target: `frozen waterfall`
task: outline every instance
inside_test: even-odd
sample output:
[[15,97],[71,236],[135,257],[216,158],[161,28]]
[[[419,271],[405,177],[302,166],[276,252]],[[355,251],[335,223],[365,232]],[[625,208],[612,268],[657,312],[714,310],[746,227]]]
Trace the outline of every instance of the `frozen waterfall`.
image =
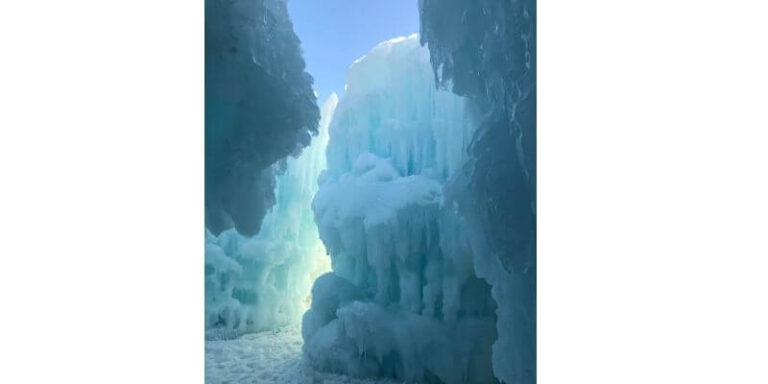
[[231,338],[244,333],[275,329],[281,326],[299,323],[302,315],[309,305],[309,296],[311,284],[317,276],[331,269],[323,244],[320,240],[311,209],[311,201],[317,190],[317,178],[326,165],[325,151],[328,141],[328,126],[338,101],[336,95],[332,94],[322,107],[318,135],[298,158],[289,158],[276,165],[284,173],[277,178],[276,203],[264,218],[262,229],[255,237],[241,236],[234,228],[215,236],[207,231],[205,250],[205,295],[206,335],[208,339]]

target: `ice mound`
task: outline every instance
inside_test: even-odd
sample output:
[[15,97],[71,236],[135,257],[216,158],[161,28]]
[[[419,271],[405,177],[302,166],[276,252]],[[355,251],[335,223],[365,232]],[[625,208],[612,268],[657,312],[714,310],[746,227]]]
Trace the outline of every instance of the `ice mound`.
[[312,204],[321,239],[331,257],[333,272],[318,279],[312,291],[312,306],[303,319],[304,350],[314,368],[361,377],[378,376],[413,382],[490,383],[495,381],[491,366],[491,346],[496,338],[496,304],[491,296],[490,286],[476,275],[471,247],[463,218],[459,216],[446,188],[468,158],[466,147],[473,134],[472,118],[463,98],[436,87],[427,49],[420,46],[416,35],[383,42],[349,68],[346,94],[339,103],[330,128],[331,139],[328,145],[328,168],[320,178],[320,188]]
[[493,348],[493,370],[498,379],[507,383],[534,383],[536,379],[536,89],[536,0],[505,1],[487,0],[465,1],[421,0],[419,4],[421,23],[421,42],[428,46],[435,78],[443,86],[471,100],[474,109],[483,112],[474,116],[478,128],[468,148],[471,156],[462,167],[462,171],[450,185],[462,216],[467,220],[477,275],[489,283],[498,306],[497,339]]
[[259,231],[265,214],[275,202],[276,175],[284,169],[279,163],[289,155],[297,156],[317,132],[318,121],[320,116],[312,86],[313,78],[304,71],[305,67],[298,39],[293,31],[284,0],[205,0],[205,222],[208,229],[216,235],[229,228],[235,228],[244,235],[251,236]]
[[245,333],[276,329],[281,326],[299,323],[302,315],[309,305],[309,295],[312,282],[316,277],[330,268],[325,249],[320,239],[311,208],[311,201],[317,190],[317,179],[325,164],[325,150],[328,140],[328,125],[336,107],[337,98],[334,93],[323,106],[319,135],[298,159],[288,158],[285,173],[277,178],[276,204],[265,217],[263,229],[254,237],[243,236],[233,229],[227,230],[216,236],[207,231],[205,253],[205,297],[206,335],[209,339],[230,338]]
[[410,382],[437,382],[452,383],[467,382],[486,383],[495,382],[490,367],[490,349],[486,347],[495,339],[494,323],[488,319],[468,317],[451,325],[433,318],[388,308],[371,302],[355,301],[338,309],[336,318],[315,333],[304,346],[304,351],[318,369],[333,372],[343,372],[356,377],[368,377],[375,376],[392,377]]

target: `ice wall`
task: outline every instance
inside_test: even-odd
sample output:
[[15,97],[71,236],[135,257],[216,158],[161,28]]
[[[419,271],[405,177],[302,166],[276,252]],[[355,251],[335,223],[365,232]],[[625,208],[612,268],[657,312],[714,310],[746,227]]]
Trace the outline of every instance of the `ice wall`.
[[477,275],[491,284],[493,296],[498,305],[497,340],[493,347],[493,370],[498,379],[507,383],[535,383],[536,349],[536,235],[536,58],[535,29],[536,11],[535,0],[502,1],[492,0],[420,0],[421,42],[429,47],[436,81],[444,87],[470,99],[474,108],[481,112],[476,117],[478,128],[469,147],[470,158],[450,187],[463,217],[467,220]]
[[466,149],[473,135],[475,124],[465,99],[435,86],[428,50],[420,46],[416,35],[383,42],[349,68],[346,92],[339,104],[330,128],[331,139],[328,146],[328,168],[320,179],[320,188],[312,204],[320,235],[332,259],[333,272],[319,277],[312,290],[312,307],[303,317],[304,351],[315,368],[361,376],[385,376],[413,382],[476,383],[495,383],[491,365],[491,346],[496,338],[496,304],[492,298],[489,285],[477,276],[465,221],[458,215],[448,189],[469,159]]
[[319,115],[310,75],[306,73],[299,40],[293,31],[284,0],[205,0],[205,220],[207,229],[217,235],[228,228],[235,228],[244,235],[251,236],[259,231],[263,217],[275,201],[275,176],[282,169],[273,165],[290,155],[297,155],[310,143],[311,135],[316,133]]
[[322,116],[318,135],[298,159],[290,158],[282,162],[286,171],[276,179],[276,203],[266,215],[260,232],[255,237],[244,237],[232,228],[215,237],[209,230],[206,235],[205,258],[205,301],[206,335],[208,339],[229,338],[245,333],[272,329],[289,324],[298,324],[304,311],[308,308],[311,284],[317,276],[330,269],[330,262],[319,236],[311,208],[311,202],[317,190],[317,178],[326,166],[325,150],[329,139],[328,126],[338,101],[336,95],[332,94],[322,107]]

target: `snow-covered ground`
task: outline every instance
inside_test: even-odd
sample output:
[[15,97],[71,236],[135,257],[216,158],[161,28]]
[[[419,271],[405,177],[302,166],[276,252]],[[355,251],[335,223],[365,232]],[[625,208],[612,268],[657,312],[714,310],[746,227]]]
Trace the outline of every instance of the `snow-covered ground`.
[[394,381],[379,379],[359,379],[336,374],[314,371],[302,357],[301,349],[303,342],[299,327],[288,327],[273,331],[245,335],[237,339],[229,340],[205,341],[205,376],[207,384],[242,383],[320,384],[394,384]]

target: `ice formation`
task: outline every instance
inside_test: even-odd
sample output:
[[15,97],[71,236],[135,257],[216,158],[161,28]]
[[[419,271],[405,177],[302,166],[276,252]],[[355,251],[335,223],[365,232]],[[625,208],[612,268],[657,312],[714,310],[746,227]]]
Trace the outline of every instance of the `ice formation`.
[[504,1],[488,0],[465,1],[457,0],[420,0],[419,4],[421,21],[421,42],[428,46],[436,79],[441,84],[470,99],[474,108],[480,112],[476,117],[478,129],[469,147],[470,159],[451,186],[461,214],[466,220],[477,274],[492,286],[493,297],[498,305],[497,340],[493,347],[493,370],[496,377],[505,383],[533,383],[536,379],[536,203],[536,52],[535,33],[536,7],[535,0]]
[[205,220],[207,229],[216,235],[229,228],[235,228],[244,235],[251,236],[259,231],[264,216],[275,201],[276,164],[289,155],[297,155],[310,143],[311,135],[316,133],[319,115],[310,75],[305,72],[305,63],[301,56],[300,43],[293,31],[284,0],[205,0]]
[[464,98],[436,86],[427,49],[420,46],[417,35],[383,42],[349,68],[346,93],[339,104],[330,128],[331,139],[328,145],[328,168],[320,178],[320,188],[312,204],[320,235],[331,257],[333,272],[319,277],[312,290],[312,307],[303,317],[304,351],[315,368],[359,377],[382,376],[413,382],[490,383],[495,381],[491,363],[491,347],[497,337],[496,322],[497,304],[491,296],[491,287],[478,275],[465,221],[458,213],[449,188],[469,160],[467,148],[474,133],[474,115]]
[[311,201],[317,190],[317,178],[326,165],[325,151],[328,141],[328,126],[338,100],[333,93],[322,107],[322,117],[318,136],[298,159],[288,158],[285,162],[286,172],[277,178],[276,203],[265,217],[261,231],[254,237],[243,236],[234,229],[229,229],[215,237],[209,230],[206,235],[205,256],[205,301],[206,335],[208,339],[230,338],[244,333],[275,329],[281,326],[299,323],[303,312],[308,308],[310,288],[313,280],[322,273],[330,269],[329,261],[319,237],[311,209]]
[[[320,118],[308,75],[283,0],[206,0],[206,337],[216,340],[301,322],[304,353],[313,369],[362,377],[383,377],[422,383],[533,383],[536,379],[536,170],[535,1],[510,1],[418,0],[422,34],[385,41],[349,67],[344,98],[325,103],[318,136],[307,150]],[[311,281],[330,266],[322,264],[327,251],[333,271]]]

